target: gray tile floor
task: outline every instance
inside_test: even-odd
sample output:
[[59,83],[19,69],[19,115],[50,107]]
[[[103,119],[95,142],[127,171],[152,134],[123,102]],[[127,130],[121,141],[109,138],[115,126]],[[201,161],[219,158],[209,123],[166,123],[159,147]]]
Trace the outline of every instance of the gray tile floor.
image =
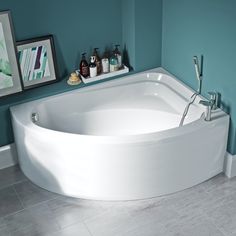
[[44,190],[34,185],[23,175],[18,166],[0,170],[0,236],[39,236],[43,235],[50,236],[132,236],[236,236],[236,178],[229,180],[223,175],[219,175],[210,180],[192,188],[173,194],[163,197],[159,197],[147,200],[120,202],[111,202],[93,201],[64,197]]

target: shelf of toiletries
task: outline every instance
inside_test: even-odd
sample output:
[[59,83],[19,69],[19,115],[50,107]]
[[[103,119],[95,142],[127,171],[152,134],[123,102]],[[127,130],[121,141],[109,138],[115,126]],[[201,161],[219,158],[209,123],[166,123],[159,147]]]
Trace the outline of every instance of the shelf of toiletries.
[[94,50],[92,56],[90,56],[90,62],[88,63],[85,56],[86,53],[83,53],[82,56],[80,64],[80,68],[76,72],[81,78],[84,83],[86,84],[116,76],[127,73],[129,72],[129,68],[122,64],[122,57],[118,47],[120,46],[115,44],[115,48],[112,52],[112,53],[105,51],[101,59],[98,53],[98,48],[94,48]]
[[[109,78],[120,75],[124,74],[129,72],[129,68],[124,65],[122,68],[116,71],[105,73],[98,75],[94,77],[88,77],[86,78],[81,75],[80,76],[83,82],[84,83],[86,84],[91,83],[97,81],[98,81]],[[77,72],[78,74],[78,71]]]

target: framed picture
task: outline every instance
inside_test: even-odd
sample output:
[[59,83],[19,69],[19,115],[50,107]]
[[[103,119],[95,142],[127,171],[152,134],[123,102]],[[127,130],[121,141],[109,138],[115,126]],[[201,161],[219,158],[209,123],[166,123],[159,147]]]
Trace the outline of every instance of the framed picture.
[[57,73],[56,61],[54,44],[52,35],[46,36],[18,42],[17,43],[18,58],[20,66],[23,84],[24,89],[28,89],[44,85],[51,83],[56,82],[58,78]]
[[0,97],[15,93],[22,91],[21,75],[17,58],[15,40],[10,13],[9,11],[2,11],[4,12],[0,12]]

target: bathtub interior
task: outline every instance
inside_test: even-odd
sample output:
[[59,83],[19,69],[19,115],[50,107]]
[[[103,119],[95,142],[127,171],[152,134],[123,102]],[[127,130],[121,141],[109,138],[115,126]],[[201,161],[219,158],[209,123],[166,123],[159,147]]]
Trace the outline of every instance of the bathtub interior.
[[[144,80],[140,80],[120,85],[96,89],[92,89],[85,92],[82,91],[77,93],[67,94],[55,97],[39,104],[35,110],[39,117],[38,125],[44,128],[65,132],[86,135],[93,135],[106,136],[115,135],[117,136],[143,134],[171,129],[178,127],[184,108],[188,102],[188,98],[165,83],[165,78],[160,77],[156,74],[152,74],[152,78],[150,74],[144,75]],[[186,119],[185,124],[191,123],[200,117],[203,111],[197,104],[193,104]]]

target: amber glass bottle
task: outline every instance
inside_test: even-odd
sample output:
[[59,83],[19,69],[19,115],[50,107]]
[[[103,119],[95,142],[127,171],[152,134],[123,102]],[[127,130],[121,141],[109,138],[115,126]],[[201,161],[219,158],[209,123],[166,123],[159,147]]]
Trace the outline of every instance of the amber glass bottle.
[[102,68],[101,59],[99,55],[97,49],[98,51],[98,48],[94,48],[93,56],[95,56],[95,63],[97,67],[97,75],[100,75],[102,72]]
[[80,64],[80,74],[85,78],[87,78],[89,75],[89,66],[87,61],[86,60],[86,56],[85,58],[86,53],[83,53],[82,56]]

